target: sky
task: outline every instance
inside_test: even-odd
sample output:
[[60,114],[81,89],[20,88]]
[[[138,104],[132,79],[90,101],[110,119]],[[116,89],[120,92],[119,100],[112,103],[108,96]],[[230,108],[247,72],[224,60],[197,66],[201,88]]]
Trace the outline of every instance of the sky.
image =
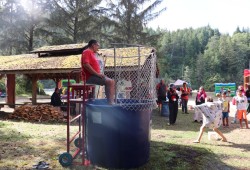
[[159,17],[152,21],[148,23],[148,26],[155,29],[159,26],[160,28],[165,29],[172,31],[179,29],[190,28],[197,28],[209,25],[214,29],[218,28],[221,33],[229,33],[231,36],[238,26],[240,29],[245,28],[250,28],[250,0],[164,0],[159,7],[159,9],[165,7],[167,8]]
[[[163,1],[156,11],[161,9],[165,7],[167,8],[159,17],[148,23],[148,26],[155,29],[158,27],[172,31],[179,29],[190,28],[190,27],[195,28],[201,27],[209,25],[214,29],[218,28],[221,33],[229,33],[231,36],[238,26],[240,29],[245,28],[250,28],[250,0],[163,0]],[[28,6],[27,0],[20,0],[24,6]],[[151,4],[152,2],[155,0],[151,0]]]

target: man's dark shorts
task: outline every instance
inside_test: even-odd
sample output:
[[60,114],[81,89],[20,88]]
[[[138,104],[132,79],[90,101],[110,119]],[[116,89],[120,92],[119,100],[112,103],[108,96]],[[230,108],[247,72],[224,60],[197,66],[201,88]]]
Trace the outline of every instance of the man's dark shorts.
[[106,81],[107,77],[103,78],[99,77],[100,76],[96,76],[92,75],[94,76],[90,76],[88,80],[85,82],[88,84],[105,85],[106,83]]

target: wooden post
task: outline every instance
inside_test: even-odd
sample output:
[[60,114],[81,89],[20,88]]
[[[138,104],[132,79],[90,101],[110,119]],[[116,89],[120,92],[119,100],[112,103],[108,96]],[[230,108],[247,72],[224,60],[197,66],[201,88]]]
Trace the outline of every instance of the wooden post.
[[32,105],[36,105],[37,103],[37,78],[38,77],[34,76],[32,78]]
[[81,79],[81,75],[79,73],[75,73],[77,74],[76,77],[76,83],[80,83]]
[[7,74],[7,88],[6,86],[7,90],[6,88],[7,96],[7,100],[6,102],[10,104],[11,104],[13,105],[8,106],[13,108],[15,107],[14,103],[15,105],[15,74]]
[[6,75],[4,74],[0,74],[0,80]]
[[56,88],[61,88],[62,87],[61,80],[62,79],[57,78],[54,80],[56,84]]

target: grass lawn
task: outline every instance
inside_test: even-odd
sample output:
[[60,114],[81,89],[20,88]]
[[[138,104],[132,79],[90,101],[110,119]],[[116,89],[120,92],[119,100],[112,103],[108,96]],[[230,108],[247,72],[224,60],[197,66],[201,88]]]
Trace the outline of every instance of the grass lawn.
[[[206,169],[210,170],[219,169],[223,170],[238,169],[250,169],[250,129],[239,129],[239,124],[230,124],[229,128],[220,128],[228,140],[228,142],[217,141],[214,139],[208,140],[207,134],[208,130],[206,130],[200,144],[195,144],[191,142],[196,139],[198,134],[200,123],[193,123],[192,117],[193,115],[192,111],[188,114],[182,114],[179,110],[176,125],[172,126],[167,126],[166,118],[160,116],[157,110],[155,110],[152,117],[153,123],[151,133],[150,160],[148,163],[137,169],[146,170],[165,170],[169,169],[186,170]],[[94,169],[94,166],[84,167],[77,166],[66,168],[61,167],[58,161],[58,156],[66,150],[66,124],[48,123],[38,123],[22,122],[6,120],[3,117],[5,116],[0,116],[0,169],[6,170],[23,169],[31,169],[33,165],[41,161],[45,161],[49,163],[49,167],[54,170],[67,169]],[[77,126],[73,126],[72,129],[77,129]],[[0,112],[0,115],[4,114]]]

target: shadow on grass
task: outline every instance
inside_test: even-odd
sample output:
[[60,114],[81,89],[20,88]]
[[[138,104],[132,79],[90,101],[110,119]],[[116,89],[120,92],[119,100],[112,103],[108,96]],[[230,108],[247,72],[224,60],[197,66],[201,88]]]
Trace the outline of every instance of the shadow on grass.
[[[3,168],[10,169],[21,168],[17,166],[19,165],[15,165],[13,159],[18,158],[20,158],[24,156],[24,154],[32,154],[37,152],[35,148],[28,144],[28,140],[32,138],[31,136],[25,135],[13,129],[9,129],[9,125],[10,127],[12,123],[0,122],[0,146],[1,150],[0,154],[0,169]],[[12,163],[5,163],[8,162],[12,162],[13,160],[13,166]],[[1,162],[2,163],[4,164],[1,165]]]
[[218,157],[210,151],[206,149],[198,147],[192,147],[180,145],[171,144],[160,142],[153,142],[155,141],[151,142],[151,149],[150,160],[147,164],[140,168],[141,169],[150,169],[155,170],[153,169],[164,170],[176,170],[174,169],[183,170],[197,170],[212,169],[223,170],[227,169],[228,170],[235,169],[235,167],[232,167],[227,165],[221,161],[220,161],[219,157]]
[[[229,166],[222,162],[219,157],[211,152],[210,150],[198,147],[192,147],[180,145],[171,144],[160,142],[156,142],[152,141],[150,148],[150,155],[149,162],[142,166],[135,169],[130,170],[205,170],[215,169],[218,170],[235,170],[235,167]],[[103,170],[106,168],[99,167],[95,168],[92,166],[88,167],[78,166],[71,166],[66,169],[74,170],[93,169]],[[114,168],[109,170],[115,170]]]
[[[217,144],[217,146],[226,147],[230,147],[228,148],[230,151],[230,148],[235,148],[233,149],[237,148],[240,149],[242,153],[249,153],[250,151],[250,144],[239,144],[232,142],[229,141],[225,144]],[[213,146],[213,144],[209,143],[203,143],[203,145],[209,145]]]
[[[32,166],[36,164],[40,161],[45,161],[53,164],[53,166],[49,166],[53,169],[54,164],[59,164],[57,159],[58,159],[58,145],[49,145],[43,137],[36,139],[32,135],[29,135],[22,133],[21,129],[12,128],[12,122],[8,122],[2,121],[0,124],[0,169],[32,169]],[[57,138],[53,142],[58,143]],[[35,139],[35,142],[31,141]],[[58,166],[60,165],[55,165]]]
[[[48,168],[57,170],[64,169],[82,169],[80,170],[89,169],[95,169],[91,166],[87,167],[77,166],[73,166],[66,168],[62,167],[58,161],[59,155],[67,151],[66,144],[66,130],[64,137],[60,136],[54,136],[51,134],[48,136],[43,136],[38,134],[42,133],[40,131],[34,132],[39,135],[34,136],[26,133],[26,134],[22,132],[22,128],[13,128],[13,124],[17,121],[0,121],[0,169],[32,169],[32,166],[38,164],[39,161],[44,161],[50,164]],[[76,149],[73,143],[71,149]],[[55,126],[54,124],[46,123],[46,124]],[[41,130],[43,133],[45,129]],[[42,122],[37,124],[43,124]]]
[[[156,142],[152,141],[150,149],[150,159],[148,163],[141,167],[137,168],[139,170],[178,170],[197,170],[210,169],[225,170],[223,169],[232,170],[236,168],[232,167],[225,164],[214,154],[208,150],[203,148],[196,147],[192,147],[180,145],[170,144],[162,142]],[[1,137],[0,137],[3,150],[1,152],[1,157],[7,160],[12,160],[16,158],[20,161],[22,161],[22,164],[15,164],[13,160],[13,164],[9,164],[5,166],[0,166],[0,168],[15,169],[26,169],[30,168],[40,160],[36,160],[37,162],[30,162],[35,161],[34,157],[43,158],[47,158],[43,160],[49,163],[50,163],[50,169],[63,169],[65,168],[61,167],[57,160],[59,156],[56,154],[58,150],[58,146],[51,146],[45,149],[34,146],[27,140],[33,137],[21,135],[20,132],[12,130],[11,134],[7,134],[1,129],[0,132]],[[88,167],[78,166],[72,166],[65,169],[73,170],[96,169],[92,166]],[[0,123],[1,128],[2,128],[7,127],[4,123]]]

